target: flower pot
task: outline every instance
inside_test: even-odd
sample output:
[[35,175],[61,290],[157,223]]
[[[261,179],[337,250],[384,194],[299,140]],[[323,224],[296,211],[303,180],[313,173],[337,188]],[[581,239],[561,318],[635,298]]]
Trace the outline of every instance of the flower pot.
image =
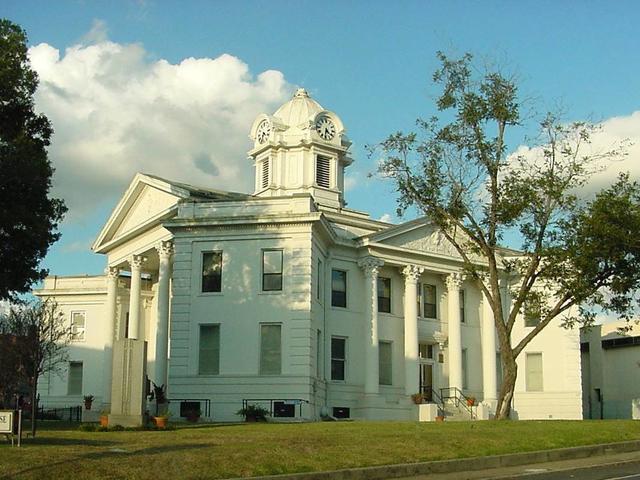
[[103,427],[108,427],[108,415],[101,415],[100,418],[100,426]]
[[467,406],[471,407],[475,405],[475,399],[467,399]]
[[92,402],[86,401],[85,400],[84,405],[86,410],[91,410]]
[[436,416],[435,418],[436,422],[443,422],[445,419],[445,417],[443,416]]
[[159,417],[153,417],[154,424],[159,428],[162,429],[166,428],[167,424],[167,417],[161,416],[157,416]]

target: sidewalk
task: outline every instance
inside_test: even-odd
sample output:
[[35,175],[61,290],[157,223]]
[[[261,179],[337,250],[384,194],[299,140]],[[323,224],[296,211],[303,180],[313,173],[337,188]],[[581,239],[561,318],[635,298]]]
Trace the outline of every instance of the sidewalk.
[[[440,461],[358,468],[331,471],[256,477],[250,477],[254,480],[384,480],[394,478],[400,479],[451,480],[496,478],[501,476],[507,479],[514,475],[522,474],[525,469],[540,469],[542,463],[546,469],[552,464],[557,464],[559,469],[576,468],[580,461],[584,461],[586,466],[590,466],[588,462],[593,461],[595,465],[618,461],[631,461],[640,459],[640,440],[626,442],[586,446],[540,451]],[[626,460],[616,460],[619,457]]]

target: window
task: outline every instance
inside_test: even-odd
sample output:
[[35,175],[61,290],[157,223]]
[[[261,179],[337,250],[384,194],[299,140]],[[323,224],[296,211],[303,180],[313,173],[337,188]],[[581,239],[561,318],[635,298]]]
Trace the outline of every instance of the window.
[[317,279],[316,292],[317,300],[323,303],[322,300],[322,296],[323,274],[323,266],[322,262],[319,258],[317,264]]
[[283,250],[263,250],[263,267],[262,290],[265,291],[281,291],[283,282]]
[[261,182],[261,186],[263,189],[268,187],[269,181],[269,159],[265,159],[262,163]]
[[468,351],[465,347],[461,352],[462,368],[462,388],[467,390],[468,386]]
[[316,158],[316,183],[319,187],[330,188],[330,159],[319,155]]
[[524,303],[523,310],[524,321],[525,327],[536,327],[539,323],[541,319],[541,311],[540,298],[534,294]]
[[542,353],[526,353],[526,390],[532,392],[539,391],[543,391],[543,381],[542,358]]
[[347,307],[347,272],[339,270],[332,270],[332,306],[341,307]]
[[423,316],[426,318],[437,318],[436,293],[436,285],[424,284],[423,287]]
[[83,363],[74,361],[69,363],[68,380],[68,395],[82,395],[83,373]]
[[465,321],[465,291],[460,289],[459,294],[460,314],[460,320],[463,324]]
[[379,341],[379,385],[392,385],[392,343],[387,341]]
[[202,257],[202,292],[221,292],[222,260],[222,251],[215,251],[213,252],[203,252]]
[[199,352],[198,375],[219,375],[220,350],[220,325],[200,325],[199,346]]
[[316,377],[321,379],[321,374],[322,356],[323,358],[322,351],[322,334],[321,330],[317,330],[316,343]]
[[434,357],[434,353],[433,346],[432,344],[428,344],[420,343],[419,346],[419,358],[424,359],[433,359]]
[[540,316],[536,313],[525,309],[524,319],[525,327],[536,327],[540,321]]
[[378,306],[378,312],[391,313],[391,279],[383,277],[378,277],[377,282]]
[[260,375],[281,375],[281,325],[267,324],[261,326],[261,339],[260,362]]
[[71,312],[71,341],[85,341],[85,336],[86,313],[84,312]]
[[331,337],[331,380],[337,380],[344,381],[345,379],[346,346],[346,339],[338,337]]

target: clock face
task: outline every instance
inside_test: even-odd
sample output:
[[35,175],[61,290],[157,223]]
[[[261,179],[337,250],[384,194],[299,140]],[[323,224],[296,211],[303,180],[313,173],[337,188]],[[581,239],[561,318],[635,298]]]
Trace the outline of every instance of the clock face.
[[263,120],[258,127],[256,136],[258,143],[262,144],[266,142],[271,132],[271,125],[267,120]]
[[335,136],[336,130],[335,126],[331,120],[331,119],[325,116],[321,116],[316,122],[316,130],[321,138],[325,140],[331,140]]

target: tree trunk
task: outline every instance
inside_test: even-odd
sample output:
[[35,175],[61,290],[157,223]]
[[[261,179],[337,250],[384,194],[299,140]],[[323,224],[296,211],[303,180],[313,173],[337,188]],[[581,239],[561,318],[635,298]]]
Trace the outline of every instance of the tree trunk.
[[503,374],[502,384],[496,410],[496,419],[501,420],[509,419],[517,375],[517,364],[513,356],[511,351],[501,353],[501,355]]
[[36,435],[36,428],[37,418],[36,420],[37,412],[37,384],[38,380],[37,376],[32,380],[31,399],[31,434],[34,439]]

